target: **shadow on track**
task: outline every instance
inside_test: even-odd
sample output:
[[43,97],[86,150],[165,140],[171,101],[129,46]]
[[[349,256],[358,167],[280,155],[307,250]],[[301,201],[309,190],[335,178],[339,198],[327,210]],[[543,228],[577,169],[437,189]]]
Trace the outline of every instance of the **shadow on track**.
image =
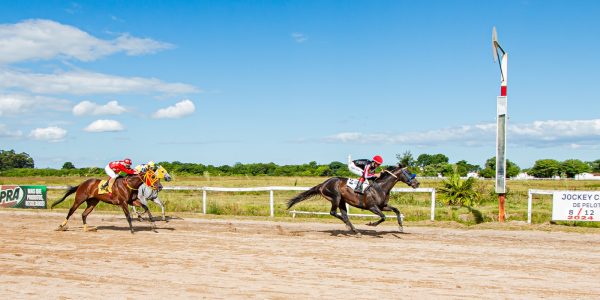
[[[360,230],[361,235],[366,236],[378,238],[383,238],[388,236],[392,236],[401,240],[403,235],[410,235],[410,233],[400,232],[393,230],[382,230],[378,231],[374,230]],[[324,230],[318,232],[327,233],[331,236],[339,236],[356,237],[356,235],[346,230]]]
[[[112,226],[113,225],[109,226],[96,226],[97,231],[98,230],[104,230],[123,231],[127,231],[130,229],[126,227]],[[153,231],[158,233],[157,229],[158,230],[162,230],[173,231],[176,229],[174,228],[166,227],[162,228],[158,227],[157,228],[147,227],[140,227],[135,229],[137,230],[135,231]]]

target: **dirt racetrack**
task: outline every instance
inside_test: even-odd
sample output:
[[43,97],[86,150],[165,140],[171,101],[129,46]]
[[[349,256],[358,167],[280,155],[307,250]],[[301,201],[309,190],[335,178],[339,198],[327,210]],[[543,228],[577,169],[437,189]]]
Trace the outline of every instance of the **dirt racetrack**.
[[79,211],[69,223],[70,229],[65,232],[53,231],[64,219],[64,213],[9,210],[0,210],[2,225],[0,232],[0,294],[5,299],[58,299],[259,298],[263,299],[308,298],[347,298],[351,299],[398,298],[600,298],[600,234],[529,231],[473,230],[426,227],[406,227],[406,234],[397,234],[393,221],[375,229],[362,225],[365,220],[355,219],[354,223],[364,232],[362,237],[348,236],[342,223],[295,223],[237,220],[189,219],[158,223],[157,232],[151,231],[148,223],[134,223],[138,231],[132,236],[122,215],[91,214],[88,221],[99,229],[95,232],[83,232]]

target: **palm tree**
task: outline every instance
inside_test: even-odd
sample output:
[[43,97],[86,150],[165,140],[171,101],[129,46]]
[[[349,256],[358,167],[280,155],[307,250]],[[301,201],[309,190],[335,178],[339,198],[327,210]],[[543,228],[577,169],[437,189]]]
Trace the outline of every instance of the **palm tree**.
[[447,205],[452,206],[464,206],[469,208],[477,204],[479,198],[479,194],[474,189],[475,178],[469,178],[465,180],[461,180],[459,173],[455,170],[447,180],[443,180],[442,185],[443,185],[439,190],[442,200],[444,200]]

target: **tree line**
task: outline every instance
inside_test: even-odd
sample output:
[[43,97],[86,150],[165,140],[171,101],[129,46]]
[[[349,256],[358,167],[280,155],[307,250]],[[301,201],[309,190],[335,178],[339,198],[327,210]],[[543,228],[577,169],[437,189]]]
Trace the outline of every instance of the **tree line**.
[[[170,173],[177,174],[209,176],[318,176],[331,177],[335,176],[348,177],[356,177],[348,169],[345,163],[335,161],[328,164],[319,164],[313,161],[306,164],[294,165],[280,165],[273,163],[258,163],[226,165],[216,166],[197,163],[174,162],[160,162]],[[494,178],[496,157],[489,158],[483,167],[461,160],[455,163],[450,163],[448,157],[443,154],[421,154],[416,158],[408,151],[396,155],[397,162],[409,167],[412,172],[424,177],[449,176],[455,172],[464,177],[469,173],[476,173],[485,178]],[[0,150],[0,176],[104,176],[103,168],[94,167],[78,168],[71,162],[65,162],[61,169],[35,169],[33,159],[26,153],[17,153],[13,150]],[[571,178],[578,174],[585,172],[591,172],[600,173],[600,159],[588,162],[575,159],[566,160],[561,162],[553,159],[542,159],[536,161],[533,167],[526,169],[522,169],[511,161],[507,159],[507,177],[513,177],[522,172],[526,172],[532,176],[540,178],[550,178],[556,176]]]
[[[492,157],[487,159],[483,168],[478,165],[469,164],[466,160],[459,161],[453,164],[449,163],[448,157],[442,154],[421,154],[415,160],[409,150],[401,154],[396,155],[397,159],[402,163],[411,167],[414,172],[423,176],[436,176],[440,174],[444,176],[449,176],[456,171],[461,176],[465,176],[470,172],[476,173],[485,178],[494,178],[496,169],[496,157]],[[537,160],[531,168],[526,169],[522,169],[513,162],[507,159],[506,173],[507,177],[514,177],[523,172],[528,174],[537,178],[551,178],[557,176],[565,178],[572,178],[576,175],[586,172],[600,173],[600,159],[586,162],[576,159],[569,159],[561,162],[553,159],[543,159]]]

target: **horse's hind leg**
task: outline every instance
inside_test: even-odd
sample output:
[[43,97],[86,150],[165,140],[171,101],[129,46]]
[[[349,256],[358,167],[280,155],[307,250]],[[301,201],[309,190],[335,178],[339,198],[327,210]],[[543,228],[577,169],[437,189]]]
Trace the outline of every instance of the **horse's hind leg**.
[[376,226],[385,221],[386,219],[386,217],[380,209],[376,206],[373,206],[369,208],[370,211],[374,213],[380,217],[380,220],[379,220],[375,222],[370,222],[366,225],[372,226]]
[[86,196],[82,194],[77,193],[75,199],[75,200],[68,213],[66,218],[63,222],[56,230],[63,231],[67,230],[68,226],[67,225],[69,219],[73,214],[86,199]]
[[356,229],[350,221],[347,212],[346,204],[344,201],[340,201],[339,206],[339,207],[341,214],[342,215],[337,217],[342,220],[345,223],[349,230],[360,236],[361,234]]
[[144,208],[144,213],[147,213],[149,217],[149,221],[151,222],[152,226],[152,228],[156,228],[156,226],[152,215],[148,207],[148,206],[143,203],[141,203],[143,210]]
[[94,198],[87,200],[87,207],[82,214],[82,218],[84,226],[84,231],[96,231],[96,228],[88,228],[86,220],[87,220],[87,216],[92,212],[95,207],[99,202],[99,200]]
[[403,232],[403,225],[402,216],[398,208],[396,208],[388,205],[383,208],[384,211],[392,211],[396,214],[400,232]]

